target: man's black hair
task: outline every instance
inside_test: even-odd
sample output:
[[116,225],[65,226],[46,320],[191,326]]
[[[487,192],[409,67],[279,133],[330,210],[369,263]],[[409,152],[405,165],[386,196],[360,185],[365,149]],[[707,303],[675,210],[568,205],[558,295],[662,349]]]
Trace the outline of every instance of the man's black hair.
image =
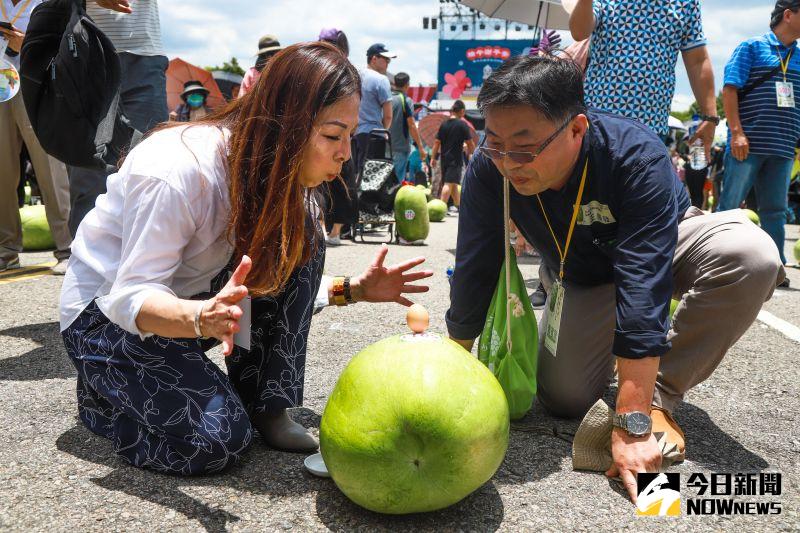
[[451,111],[454,112],[460,112],[465,110],[465,105],[463,101],[459,99],[460,100],[455,100],[453,104],[452,103]]
[[403,87],[407,86],[410,82],[410,77],[407,73],[403,72],[399,72],[394,75],[394,85],[399,88],[399,87]]
[[800,9],[800,0],[778,0],[771,15],[770,25],[770,29],[774,30],[783,19],[784,11],[788,9],[795,13]]
[[533,107],[552,122],[559,122],[586,111],[586,106],[584,101],[583,76],[579,67],[571,59],[546,56],[516,56],[503,63],[484,83],[478,97],[477,104],[484,116],[487,108],[525,105]]

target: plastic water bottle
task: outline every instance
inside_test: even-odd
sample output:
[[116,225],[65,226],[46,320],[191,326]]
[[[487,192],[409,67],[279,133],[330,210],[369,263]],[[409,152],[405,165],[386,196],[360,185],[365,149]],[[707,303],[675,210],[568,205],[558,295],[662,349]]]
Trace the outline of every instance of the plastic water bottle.
[[[698,138],[690,145],[689,158],[690,167],[695,170],[702,170],[708,166],[704,144],[702,140]],[[694,115],[688,133],[690,137],[694,135],[702,121],[698,115]]]
[[446,269],[446,273],[449,285],[450,284],[452,284],[452,279],[454,272],[454,268],[451,266]]

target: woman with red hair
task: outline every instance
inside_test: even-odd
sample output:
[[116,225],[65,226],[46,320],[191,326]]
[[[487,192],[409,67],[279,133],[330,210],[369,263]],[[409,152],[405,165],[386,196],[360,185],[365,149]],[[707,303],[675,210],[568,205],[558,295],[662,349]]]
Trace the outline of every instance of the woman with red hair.
[[[306,346],[314,300],[321,287],[325,246],[313,193],[316,186],[336,179],[350,155],[350,138],[356,126],[360,94],[359,75],[337,48],[323,42],[294,45],[275,55],[254,90],[216,114],[189,125],[163,125],[131,151],[79,228],[61,295],[61,329],[68,354],[78,370],[78,415],[90,430],[112,440],[115,451],[134,465],[169,473],[196,474],[218,471],[235,462],[250,444],[254,427],[271,447],[292,451],[311,451],[318,446],[315,438],[287,415],[286,409],[302,403]],[[423,258],[384,268],[385,246],[365,273],[355,278],[333,278],[326,290],[330,300],[338,305],[361,301],[410,303],[402,294],[427,291],[413,282],[433,275],[428,271],[411,271]],[[207,358],[205,351],[221,341],[228,375]]]

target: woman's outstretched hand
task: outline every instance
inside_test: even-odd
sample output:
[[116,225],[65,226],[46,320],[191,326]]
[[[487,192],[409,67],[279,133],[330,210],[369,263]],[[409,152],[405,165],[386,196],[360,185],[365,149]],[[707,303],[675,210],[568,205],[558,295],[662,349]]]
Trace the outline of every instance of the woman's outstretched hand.
[[238,304],[249,294],[244,282],[252,267],[252,261],[248,256],[244,255],[229,281],[214,297],[205,301],[201,312],[200,323],[200,328],[204,336],[216,338],[221,341],[224,355],[228,357],[232,352],[234,343],[233,337],[240,329],[239,322],[244,312]]
[[389,249],[385,243],[376,255],[371,265],[359,276],[353,279],[351,286],[352,295],[355,301],[376,302],[396,302],[408,307],[413,303],[402,295],[405,294],[428,292],[429,287],[425,285],[419,285],[412,283],[433,276],[433,271],[426,270],[409,271],[425,261],[425,257],[419,257],[386,267],[383,264]]

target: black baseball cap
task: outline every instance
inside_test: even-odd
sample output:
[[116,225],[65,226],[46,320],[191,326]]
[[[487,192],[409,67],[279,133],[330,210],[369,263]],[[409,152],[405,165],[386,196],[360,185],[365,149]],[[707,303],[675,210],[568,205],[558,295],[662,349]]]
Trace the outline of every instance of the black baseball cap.
[[367,57],[368,59],[376,55],[391,59],[397,57],[396,54],[392,54],[386,47],[383,43],[376,43],[369,47],[367,51]]

